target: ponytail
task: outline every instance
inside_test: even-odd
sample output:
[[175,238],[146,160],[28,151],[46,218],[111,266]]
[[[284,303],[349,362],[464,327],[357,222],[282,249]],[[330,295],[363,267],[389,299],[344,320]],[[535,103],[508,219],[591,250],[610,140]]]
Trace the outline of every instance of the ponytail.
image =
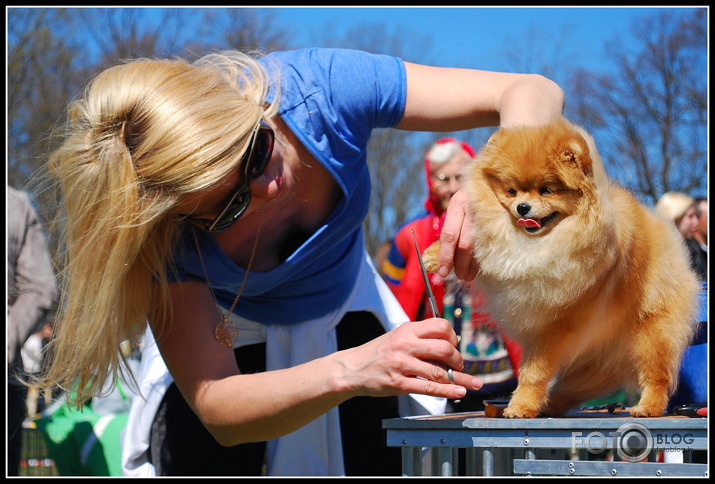
[[78,405],[102,389],[106,381],[113,381],[125,368],[122,341],[140,338],[154,309],[168,310],[168,284],[166,274],[182,223],[177,220],[177,206],[185,196],[210,188],[233,170],[247,148],[250,133],[259,119],[275,115],[276,107],[265,108],[265,100],[268,90],[268,75],[253,57],[234,52],[210,55],[193,65],[180,60],[137,60],[111,68],[99,74],[89,86],[83,98],[71,104],[68,111],[68,133],[61,147],[51,155],[48,168],[57,181],[62,201],[61,239],[64,243],[61,304],[52,345],[53,361],[37,385],[76,391]]

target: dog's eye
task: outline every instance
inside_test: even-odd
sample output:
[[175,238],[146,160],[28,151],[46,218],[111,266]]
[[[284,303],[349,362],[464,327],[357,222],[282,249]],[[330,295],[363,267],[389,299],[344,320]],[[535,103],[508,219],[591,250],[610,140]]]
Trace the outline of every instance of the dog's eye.
[[550,188],[546,187],[542,187],[540,190],[540,194],[543,195],[547,195],[553,193],[553,192]]
[[515,196],[517,195],[517,190],[513,189],[507,189],[507,193],[510,195]]

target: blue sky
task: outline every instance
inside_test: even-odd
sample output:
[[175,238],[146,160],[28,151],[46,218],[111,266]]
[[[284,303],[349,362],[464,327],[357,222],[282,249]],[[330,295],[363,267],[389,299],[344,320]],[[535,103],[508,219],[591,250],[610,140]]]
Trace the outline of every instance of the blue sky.
[[[618,35],[628,37],[634,21],[653,14],[665,7],[425,7],[390,7],[378,8],[356,7],[307,7],[285,8],[274,8],[277,20],[289,26],[295,35],[295,42],[309,46],[318,33],[328,29],[338,32],[358,24],[382,23],[410,32],[430,34],[434,52],[438,53],[440,65],[459,67],[472,67],[495,70],[508,70],[508,64],[503,54],[509,43],[528,43],[529,35],[536,35],[541,41],[563,39],[564,48],[571,52],[573,61],[591,69],[608,68],[608,60],[604,53],[605,42],[613,39]],[[684,7],[666,7],[683,11]]]
[[[610,70],[610,61],[604,50],[605,43],[620,35],[627,45],[634,23],[664,9],[682,13],[693,8],[709,8],[704,6],[674,7],[476,7],[449,6],[437,7],[308,7],[250,6],[236,8],[250,8],[272,15],[277,24],[285,27],[290,34],[291,48],[321,45],[327,31],[339,38],[347,30],[358,25],[385,24],[389,32],[430,38],[429,53],[418,52],[415,58],[405,59],[419,63],[430,63],[443,66],[477,68],[491,70],[533,72],[538,70],[515,65],[505,54],[509,51],[532,49],[532,56],[552,60],[557,57],[562,66],[566,62],[569,68],[582,67],[592,72]],[[164,8],[146,7],[146,18],[151,24],[158,20],[157,14]],[[184,7],[189,9],[216,8],[192,5]],[[566,79],[553,79],[558,82]]]

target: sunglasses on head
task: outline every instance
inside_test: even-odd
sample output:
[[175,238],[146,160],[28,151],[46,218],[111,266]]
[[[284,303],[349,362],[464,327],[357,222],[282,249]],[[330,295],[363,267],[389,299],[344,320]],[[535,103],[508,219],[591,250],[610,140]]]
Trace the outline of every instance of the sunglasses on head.
[[274,142],[274,132],[269,126],[261,121],[252,132],[249,148],[239,165],[244,167],[244,183],[232,196],[227,204],[217,217],[212,220],[188,216],[185,218],[195,225],[209,232],[220,232],[226,230],[242,216],[251,201],[250,184],[264,172],[271,158]]

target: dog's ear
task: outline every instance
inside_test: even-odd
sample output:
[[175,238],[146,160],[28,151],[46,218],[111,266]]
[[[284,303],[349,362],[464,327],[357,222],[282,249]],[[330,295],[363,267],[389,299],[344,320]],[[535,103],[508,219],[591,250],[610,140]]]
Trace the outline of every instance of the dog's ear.
[[574,136],[560,146],[559,150],[556,156],[557,161],[580,169],[585,174],[589,177],[592,173],[592,162],[586,142],[579,136]]

